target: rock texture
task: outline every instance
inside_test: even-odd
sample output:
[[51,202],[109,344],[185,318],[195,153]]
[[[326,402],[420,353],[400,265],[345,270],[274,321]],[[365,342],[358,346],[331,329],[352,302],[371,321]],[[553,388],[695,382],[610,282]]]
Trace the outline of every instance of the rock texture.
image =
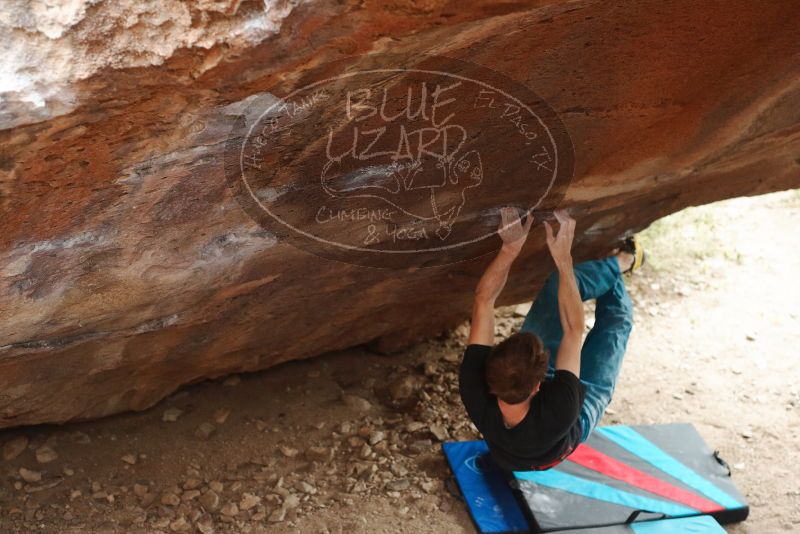
[[240,0],[197,0],[186,2],[176,0],[128,1],[76,0],[68,2],[54,2],[47,0],[9,0],[0,11],[0,44],[6,52],[0,59],[0,101],[3,105],[0,111],[0,129],[67,113],[80,104],[80,97],[73,90],[73,82],[86,79],[106,67],[120,68],[161,65],[179,49],[191,47],[209,51],[204,60],[190,74],[195,77],[214,65],[222,57],[221,48],[254,45],[278,31],[280,23],[300,0],[244,2]]
[[[472,290],[489,256],[441,267],[390,270],[367,268],[318,258],[277,239],[246,216],[227,186],[222,161],[229,111],[305,68],[342,57],[372,52],[426,53],[460,58],[491,68],[533,88],[560,114],[575,147],[575,176],[562,201],[579,220],[576,257],[582,259],[606,253],[616,239],[682,207],[800,186],[800,55],[795,25],[800,6],[789,2],[600,1],[548,2],[339,2],[320,0],[284,8],[280,31],[258,43],[170,34],[173,22],[164,22],[164,45],[155,61],[122,61],[137,40],[120,45],[111,28],[90,40],[115,52],[98,70],[59,78],[58,97],[43,96],[35,114],[4,93],[0,139],[0,266],[0,427],[91,418],[150,406],[183,384],[232,372],[253,370],[362,343],[387,351],[454,325],[468,314]],[[534,234],[511,277],[502,304],[527,300],[551,268],[541,234]],[[182,3],[221,22],[254,15],[261,2],[197,2]],[[19,7],[9,4],[0,22],[26,28]],[[59,18],[56,33],[68,37],[80,28]],[[91,16],[108,5],[76,2]],[[143,23],[145,40],[157,40],[160,31]],[[69,106],[57,103],[68,92]]]

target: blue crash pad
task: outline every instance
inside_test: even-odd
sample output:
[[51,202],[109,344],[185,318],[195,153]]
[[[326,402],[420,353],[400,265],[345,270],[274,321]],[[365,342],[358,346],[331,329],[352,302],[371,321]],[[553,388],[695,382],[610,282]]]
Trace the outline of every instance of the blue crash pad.
[[508,533],[529,532],[528,524],[510,487],[499,470],[491,463],[481,461],[489,451],[484,440],[460,442],[446,442],[442,444],[444,453],[464,497],[471,516],[480,533]]
[[744,520],[750,512],[744,498],[731,481],[729,471],[690,424],[623,426],[600,426],[579,449],[558,466],[545,471],[517,471],[512,474],[503,473],[492,461],[485,440],[442,443],[443,451],[457,482],[477,530],[482,533],[559,532],[564,531],[579,532],[660,534],[677,525],[665,521],[682,519],[681,528],[688,532],[720,532],[719,524]]

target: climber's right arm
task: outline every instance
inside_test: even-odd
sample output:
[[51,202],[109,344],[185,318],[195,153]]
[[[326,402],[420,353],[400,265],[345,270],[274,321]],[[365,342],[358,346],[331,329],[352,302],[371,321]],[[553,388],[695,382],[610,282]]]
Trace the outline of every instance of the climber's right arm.
[[498,232],[503,242],[499,252],[489,265],[479,281],[475,291],[475,296],[472,312],[472,321],[468,344],[477,344],[493,346],[494,342],[494,311],[495,303],[506,283],[511,266],[519,254],[525,241],[533,219],[532,215],[528,214],[528,219],[524,225],[515,208],[505,207],[501,209],[501,220]]

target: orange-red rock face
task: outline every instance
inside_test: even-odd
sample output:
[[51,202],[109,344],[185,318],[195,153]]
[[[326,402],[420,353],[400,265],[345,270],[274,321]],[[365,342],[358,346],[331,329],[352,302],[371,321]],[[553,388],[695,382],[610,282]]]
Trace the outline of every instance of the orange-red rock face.
[[[78,103],[70,113],[0,131],[0,226],[0,427],[91,418],[150,406],[183,384],[236,371],[261,369],[285,361],[367,342],[388,350],[457,323],[469,314],[472,289],[490,256],[426,268],[408,262],[381,269],[321,258],[250,217],[229,187],[223,162],[234,119],[255,99],[293,88],[306,69],[366,53],[428,54],[467,60],[531,88],[558,114],[574,147],[574,176],[559,201],[578,219],[577,259],[604,254],[617,238],[685,206],[800,186],[800,46],[795,36],[800,5],[790,2],[660,2],[318,2],[300,5],[285,19],[279,33],[255,47],[179,50],[164,65],[103,71],[70,86]],[[551,268],[541,234],[534,231],[503,295],[502,304],[527,300]],[[508,169],[496,161],[481,175],[488,181],[504,173],[523,174],[523,149],[510,150],[504,133],[478,135],[485,126],[474,113],[466,121],[476,151],[508,151]],[[307,178],[298,162],[315,163],[316,143],[294,144],[272,151],[264,164],[279,169],[279,185]],[[488,206],[509,203],[508,192],[495,186],[463,201],[454,232],[464,231],[465,221],[483,221]],[[487,241],[478,252],[490,252],[496,243]],[[315,138],[304,129],[298,140]],[[453,194],[437,205],[452,205]]]

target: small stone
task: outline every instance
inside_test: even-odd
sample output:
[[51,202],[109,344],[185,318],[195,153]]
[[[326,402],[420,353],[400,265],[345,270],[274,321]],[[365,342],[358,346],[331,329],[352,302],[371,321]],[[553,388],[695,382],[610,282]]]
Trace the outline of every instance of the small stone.
[[350,408],[360,412],[367,412],[372,408],[372,404],[367,400],[363,398],[356,395],[344,393],[341,398],[344,404]]
[[214,422],[221,425],[225,423],[230,414],[230,410],[224,409],[216,409],[213,415]]
[[74,470],[68,467],[64,467],[62,471],[65,476],[69,477],[74,475]]
[[400,478],[387,482],[386,489],[390,491],[402,491],[406,490],[410,487],[410,483],[408,479],[404,478]]
[[52,488],[60,484],[63,481],[59,478],[46,483],[40,484],[26,484],[24,487],[24,491],[27,493],[33,493]]
[[110,494],[103,490],[99,490],[101,491],[97,491],[92,494],[92,498],[96,500],[104,500],[108,502],[113,502],[114,500],[114,496]]
[[435,424],[431,424],[429,427],[429,431],[440,441],[444,441],[449,439],[449,435],[447,431],[443,426]]
[[134,454],[127,454],[123,456],[122,455],[121,459],[123,462],[129,465],[136,465],[137,461],[137,456]]
[[181,502],[179,497],[175,493],[167,492],[162,495],[160,502],[166,506],[178,506]]
[[741,470],[745,469],[745,467],[746,467],[744,463],[734,463],[733,466],[734,469]]
[[163,412],[162,417],[162,421],[167,422],[174,422],[178,420],[184,413],[181,409],[172,407],[168,409]]
[[257,511],[250,517],[251,521],[255,522],[259,522],[263,521],[266,517],[266,509],[262,506],[257,509]]
[[746,335],[746,339],[749,341],[756,341],[756,335],[753,333],[749,333]]
[[224,486],[222,482],[216,481],[211,481],[209,484],[209,488],[214,491],[218,493],[222,493],[224,489]]
[[43,445],[37,449],[36,448],[35,454],[37,462],[42,463],[42,464],[51,462],[57,459],[58,457],[57,453],[48,445]]
[[377,465],[365,462],[358,462],[353,465],[351,470],[354,475],[359,479],[364,480],[369,480],[377,469]]
[[200,439],[204,440],[208,440],[213,433],[215,432],[216,428],[211,423],[205,422],[200,424],[195,431],[195,436]]
[[745,439],[751,439],[753,436],[752,431],[748,430],[750,429],[746,429],[741,432],[741,436]]
[[270,522],[275,523],[284,521],[286,514],[286,508],[282,507],[276,509],[269,515],[268,520]]
[[367,443],[363,443],[362,447],[359,452],[359,457],[362,459],[366,459],[370,457],[372,453],[372,449],[370,447]]
[[296,449],[288,446],[282,445],[281,444],[278,448],[283,455],[289,458],[295,458],[299,453],[300,452]]
[[223,383],[224,387],[225,386],[231,387],[239,385],[241,383],[241,379],[239,375],[231,375],[225,379]]
[[423,371],[425,376],[432,377],[438,375],[440,371],[438,366],[436,362],[428,361],[424,363]]
[[373,446],[382,441],[387,437],[383,431],[372,431],[369,436],[369,444]]
[[261,502],[261,497],[255,495],[251,493],[244,493],[240,501],[239,506],[240,510],[249,510],[257,505]]
[[420,482],[420,488],[427,493],[434,493],[438,487],[436,481],[429,479]]
[[2,451],[2,456],[5,461],[9,461],[14,459],[22,453],[27,447],[29,443],[27,436],[21,435],[13,438],[4,444]]
[[677,393],[675,393],[674,395],[673,393],[673,398],[677,400],[683,400],[683,396],[681,394]]
[[200,496],[199,501],[202,506],[207,510],[214,511],[218,508],[220,499],[218,493],[213,489],[209,489],[207,492]]
[[177,532],[184,532],[189,530],[190,526],[184,517],[181,516],[170,523],[169,526],[170,530]]
[[149,493],[149,487],[146,485],[138,483],[134,483],[133,488],[133,492],[137,497],[142,498]]
[[215,530],[213,519],[211,515],[207,513],[203,514],[197,519],[196,524],[197,529],[203,534],[214,534]]
[[416,421],[410,421],[406,426],[406,430],[411,433],[419,431],[425,428],[426,424],[422,422]]
[[192,500],[200,496],[201,494],[202,493],[198,490],[195,489],[186,491],[181,495],[181,499],[185,502],[191,501]]
[[306,494],[313,495],[317,493],[317,489],[312,485],[305,481],[300,481],[298,484],[298,489],[302,492]]
[[300,500],[298,496],[294,494],[289,494],[285,499],[283,505],[287,510],[293,509],[299,506]]
[[397,462],[392,462],[390,465],[390,471],[395,475],[401,477],[405,477],[408,473],[408,469],[403,466]]
[[82,496],[82,492],[83,491],[75,489],[77,490],[72,490],[70,493],[70,500],[72,501]]
[[415,376],[407,374],[397,378],[387,385],[386,390],[387,399],[387,404],[394,408],[409,408],[415,404],[418,400],[419,390],[421,385],[419,379]]
[[230,517],[234,517],[239,513],[239,509],[236,503],[229,502],[224,505],[220,511],[224,515]]
[[462,354],[450,351],[448,351],[443,354],[442,358],[447,362],[452,363],[456,363],[460,361],[461,355]]
[[39,482],[42,480],[42,476],[41,472],[31,470],[21,467],[18,472],[23,480],[30,483]]

